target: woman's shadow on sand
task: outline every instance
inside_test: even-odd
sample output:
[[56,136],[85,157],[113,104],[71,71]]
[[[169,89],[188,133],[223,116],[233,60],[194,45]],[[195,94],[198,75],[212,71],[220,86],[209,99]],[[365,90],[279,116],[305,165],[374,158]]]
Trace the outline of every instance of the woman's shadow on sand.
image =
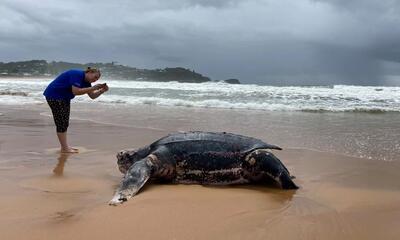
[[60,153],[58,158],[56,159],[58,160],[57,164],[53,170],[53,172],[54,176],[61,177],[64,175],[64,171],[65,163],[66,163],[68,159],[72,154],[68,153]]

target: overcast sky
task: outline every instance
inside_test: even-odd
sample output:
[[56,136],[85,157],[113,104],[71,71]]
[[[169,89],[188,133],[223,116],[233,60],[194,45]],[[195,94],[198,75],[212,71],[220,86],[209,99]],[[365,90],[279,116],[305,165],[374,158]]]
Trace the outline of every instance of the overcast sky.
[[132,0],[84,0],[1,0],[0,9],[0,61],[6,62],[33,59],[39,59],[76,62],[106,62],[117,61],[121,64],[142,68],[159,68],[180,66],[192,69],[214,79],[238,78],[243,82],[260,82],[268,84],[355,84],[371,85],[392,84],[400,85],[400,0],[214,0],[148,0],[144,1]]

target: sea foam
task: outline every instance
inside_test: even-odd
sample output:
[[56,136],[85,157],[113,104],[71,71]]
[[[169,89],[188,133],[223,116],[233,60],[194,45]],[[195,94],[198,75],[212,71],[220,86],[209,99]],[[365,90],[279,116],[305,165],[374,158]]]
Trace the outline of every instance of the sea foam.
[[[245,84],[235,85],[218,82],[196,83],[154,82],[111,80],[100,80],[108,83],[111,90],[95,101],[104,104],[119,104],[172,106],[210,108],[241,109],[276,111],[336,112],[369,112],[373,113],[388,112],[400,112],[400,87],[370,86],[349,86],[345,85],[323,86],[267,86],[252,84]],[[51,79],[24,80],[6,79],[0,79],[0,104],[23,104],[44,102],[43,91]],[[88,102],[92,100],[83,96],[78,96],[75,101],[82,102]]]

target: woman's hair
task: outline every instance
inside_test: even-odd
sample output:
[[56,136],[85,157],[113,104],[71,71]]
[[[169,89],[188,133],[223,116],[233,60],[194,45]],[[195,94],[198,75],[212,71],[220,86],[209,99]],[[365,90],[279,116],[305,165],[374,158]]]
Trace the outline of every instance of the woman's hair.
[[85,73],[90,73],[88,72],[93,73],[98,73],[100,76],[101,72],[100,74],[100,69],[92,67],[87,67],[85,71]]

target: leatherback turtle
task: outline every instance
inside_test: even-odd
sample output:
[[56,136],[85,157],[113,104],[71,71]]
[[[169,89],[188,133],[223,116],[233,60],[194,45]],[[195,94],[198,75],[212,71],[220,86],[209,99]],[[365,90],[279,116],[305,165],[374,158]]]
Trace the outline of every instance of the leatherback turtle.
[[221,185],[262,182],[272,180],[284,189],[298,189],[288,170],[277,157],[267,149],[274,149],[281,150],[280,147],[266,143],[258,139],[225,132],[221,133],[195,131],[170,134],[147,146],[136,150],[122,150],[117,155],[119,170],[125,175],[113,198],[108,204],[115,205],[122,203],[135,195],[149,179],[163,180],[176,183],[199,184],[214,184]]

